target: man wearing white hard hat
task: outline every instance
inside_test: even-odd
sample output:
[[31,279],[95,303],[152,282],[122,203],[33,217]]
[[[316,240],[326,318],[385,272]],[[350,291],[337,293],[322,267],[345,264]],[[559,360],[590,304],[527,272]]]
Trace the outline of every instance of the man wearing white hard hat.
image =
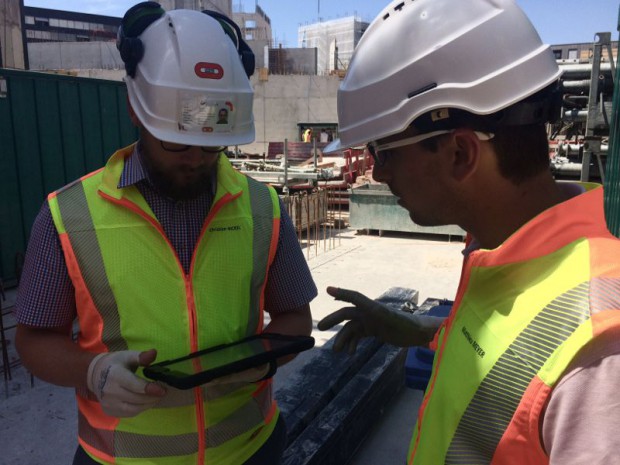
[[318,324],[324,330],[348,320],[335,339],[334,349],[354,351],[360,338],[371,336],[402,346],[428,345],[436,350],[433,370],[418,415],[406,460],[409,465],[466,464],[581,464],[618,463],[620,410],[620,242],[606,229],[601,185],[556,182],[550,174],[546,124],[558,117],[561,95],[558,85],[560,72],[552,54],[514,0],[400,0],[390,3],[368,28],[356,49],[338,95],[339,139],[324,151],[366,144],[375,161],[373,178],[386,184],[415,223],[425,226],[459,224],[469,235],[462,275],[450,315],[445,320],[391,310],[355,291],[330,287],[327,293],[352,305],[331,314]]
[[[264,364],[184,391],[146,378],[141,370],[156,361],[175,359],[203,349],[231,343],[265,332],[305,336],[313,329],[309,304],[317,292],[297,240],[294,228],[274,190],[235,171],[225,155],[226,147],[254,141],[253,94],[249,79],[254,69],[254,57],[236,25],[221,13],[184,10],[165,11],[155,2],[143,2],[130,8],[123,19],[117,44],[125,65],[130,117],[139,130],[139,141],[114,153],[104,167],[49,195],[34,225],[16,305],[18,325],[16,343],[25,366],[36,376],[55,384],[77,388],[79,445],[72,464],[251,465],[279,463],[286,443],[286,429],[271,392],[275,363]],[[79,329],[74,343],[71,332],[76,319]],[[269,312],[269,324],[264,321],[264,311]],[[217,115],[226,111],[225,123]]]

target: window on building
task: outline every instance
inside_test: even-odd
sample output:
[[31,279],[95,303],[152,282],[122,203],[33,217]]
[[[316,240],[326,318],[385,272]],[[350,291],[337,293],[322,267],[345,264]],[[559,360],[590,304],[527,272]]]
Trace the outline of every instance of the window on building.
[[554,49],[553,52],[553,54],[556,60],[561,60],[562,58],[562,50],[560,49]]
[[50,27],[58,27],[60,26],[59,21],[58,19],[54,18],[50,18],[50,19],[49,23]]
[[38,26],[42,26],[45,27],[49,26],[49,19],[47,18],[39,17],[35,17],[34,20],[35,20],[34,24]]
[[32,25],[35,24],[35,20],[34,17],[30,16],[25,16],[25,23],[28,24]]
[[67,20],[61,19],[59,21],[59,26],[65,28],[69,27],[67,25]]
[[245,28],[248,29],[252,29],[256,28],[256,21],[254,20],[246,20],[245,23]]
[[569,49],[568,52],[568,59],[571,60],[576,60],[579,58],[578,51],[577,49]]
[[248,32],[246,31],[245,35],[245,39],[246,41],[251,40],[253,40],[254,39],[253,34],[252,32]]

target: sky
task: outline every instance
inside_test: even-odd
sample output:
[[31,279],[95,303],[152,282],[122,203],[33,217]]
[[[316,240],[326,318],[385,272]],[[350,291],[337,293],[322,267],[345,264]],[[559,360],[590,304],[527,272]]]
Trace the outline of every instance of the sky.
[[[543,42],[554,45],[572,43],[593,42],[596,32],[612,32],[612,40],[618,40],[619,0],[517,0],[540,34]],[[297,47],[297,28],[302,25],[355,15],[370,23],[390,2],[384,0],[233,0],[234,10],[253,11],[257,3],[271,19],[272,29],[276,45],[281,43],[283,47]],[[139,2],[139,0],[24,0],[25,5],[87,13],[122,17],[128,8]]]

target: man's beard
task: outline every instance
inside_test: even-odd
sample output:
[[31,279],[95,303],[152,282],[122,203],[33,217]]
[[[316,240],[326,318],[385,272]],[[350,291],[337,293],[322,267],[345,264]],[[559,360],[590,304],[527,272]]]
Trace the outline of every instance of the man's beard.
[[193,181],[181,184],[175,181],[170,175],[158,170],[154,170],[149,173],[152,181],[158,191],[172,199],[181,201],[193,199],[208,191],[210,188],[211,176],[210,171],[201,169],[191,171],[199,171],[198,177]]
[[196,168],[180,168],[181,175],[185,171],[192,174],[195,178],[190,181],[181,183],[169,172],[167,172],[153,165],[146,155],[143,160],[149,176],[149,179],[157,191],[170,198],[179,201],[190,200],[195,198],[206,192],[211,188],[211,184],[213,177],[211,168],[201,165]]

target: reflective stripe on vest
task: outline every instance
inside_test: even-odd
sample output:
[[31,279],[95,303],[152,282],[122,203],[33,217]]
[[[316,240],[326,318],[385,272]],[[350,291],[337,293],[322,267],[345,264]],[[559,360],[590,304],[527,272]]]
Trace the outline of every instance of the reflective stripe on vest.
[[[134,459],[139,458],[158,458],[196,454],[198,450],[198,433],[193,433],[178,435],[146,435],[122,431],[112,431],[93,428],[81,413],[78,418],[80,435],[83,440],[96,449],[111,457]],[[230,440],[251,430],[271,413],[271,389],[265,389],[258,394],[257,402],[250,402],[235,412],[223,421],[204,430],[204,435],[207,441],[207,447],[212,448],[218,447]]]
[[92,218],[88,206],[82,182],[74,184],[58,193],[57,198],[59,210],[64,223],[66,232],[86,285],[97,309],[104,321],[102,338],[109,352],[127,350],[128,346],[120,334],[120,318],[116,302],[108,281]]
[[449,465],[478,465],[489,464],[500,441],[518,406],[525,391],[533,378],[556,349],[571,336],[578,327],[590,317],[588,283],[584,283],[560,296],[544,308],[518,336],[499,359],[480,385],[460,421],[447,453],[445,463]]

